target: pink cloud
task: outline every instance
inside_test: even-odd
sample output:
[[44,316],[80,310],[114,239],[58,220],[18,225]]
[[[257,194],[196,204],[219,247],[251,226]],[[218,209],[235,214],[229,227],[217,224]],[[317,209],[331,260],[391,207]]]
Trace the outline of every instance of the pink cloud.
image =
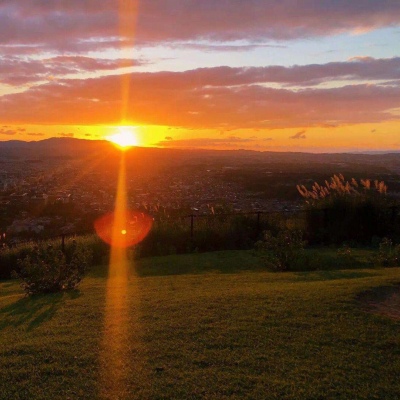
[[[182,90],[206,85],[211,86],[227,86],[266,83],[277,83],[289,86],[315,86],[322,82],[337,80],[343,81],[348,80],[366,81],[373,80],[387,80],[387,84],[394,85],[399,84],[400,76],[400,57],[383,59],[355,59],[351,61],[288,67],[278,66],[256,67],[241,67],[233,68],[229,67],[201,68],[183,72],[136,73],[131,75],[132,84],[142,86],[152,84],[158,89],[168,89],[173,88]],[[0,59],[0,82],[16,85],[31,82],[36,82],[54,76],[54,77],[81,72],[92,72],[104,70],[113,70],[117,73],[119,68],[129,65],[131,61],[124,59],[110,60],[79,56],[60,56],[41,60],[28,60],[17,57],[6,58]],[[146,63],[142,60],[137,60],[134,65],[141,65]]]
[[[204,0],[154,0],[137,2],[138,6],[136,37],[136,43],[183,42],[197,40],[207,40],[215,42],[225,42],[235,40],[262,41],[269,40],[282,40],[332,35],[345,32],[362,32],[388,26],[398,26],[400,19],[400,3],[396,1],[364,1],[361,7],[358,1],[306,0],[292,0],[268,2],[264,0],[226,1]],[[119,24],[121,18],[131,24],[135,16],[127,14],[118,15],[119,4],[118,0],[73,0],[65,1],[61,0],[47,1],[3,0],[0,6],[0,42],[4,45],[33,44],[62,51],[70,50],[90,41],[94,48],[102,42],[119,36]]]
[[0,82],[14,86],[46,80],[50,80],[54,77],[70,74],[86,72],[92,72],[108,70],[117,70],[126,66],[141,65],[145,62],[139,61],[134,61],[126,59],[103,59],[80,56],[57,56],[41,60],[29,59],[25,57],[14,57],[0,58]]

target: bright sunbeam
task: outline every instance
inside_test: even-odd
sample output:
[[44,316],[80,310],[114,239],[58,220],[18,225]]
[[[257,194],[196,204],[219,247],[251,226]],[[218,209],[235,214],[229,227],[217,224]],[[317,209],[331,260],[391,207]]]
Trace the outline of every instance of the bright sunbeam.
[[132,367],[133,360],[129,355],[130,348],[142,346],[139,342],[132,343],[133,334],[131,330],[132,326],[138,328],[137,303],[137,283],[133,276],[132,262],[128,258],[127,251],[128,247],[141,241],[150,230],[153,220],[150,216],[137,211],[129,211],[127,207],[126,172],[125,153],[121,151],[121,158],[114,212],[103,217],[96,221],[95,225],[96,231],[103,240],[110,244],[111,248],[108,278],[107,283],[103,340],[101,358],[101,391],[104,398],[117,399],[129,398],[129,386],[133,378],[128,372],[140,365],[145,360],[137,360]]
[[[135,65],[134,53],[134,49],[136,26],[139,4],[139,0],[118,0],[119,8],[119,33],[121,40],[121,47],[120,51],[121,65],[122,67],[133,66]],[[121,121],[126,120],[131,100],[131,74],[120,74],[121,84]]]
[[126,177],[125,154],[121,152],[121,158],[115,206],[115,210],[109,220],[109,231],[111,248],[108,281],[107,279],[105,314],[105,323],[104,330],[101,362],[102,366],[102,387],[103,393],[116,398],[120,398],[122,393],[125,379],[124,372],[126,369],[126,357],[124,354],[124,344],[128,339],[128,321],[129,309],[127,301],[127,297],[129,273],[129,265],[127,255],[126,246],[121,245],[117,246],[114,244],[119,243],[124,244],[124,236],[120,233],[124,229],[127,206],[126,191]]
[[122,149],[126,149],[133,146],[137,146],[139,144],[137,135],[134,127],[126,127],[122,126],[118,128],[118,132],[112,135],[106,137],[106,139],[116,145],[120,148]]
[[[151,226],[150,217],[143,219],[150,224],[143,231],[141,223],[141,215],[129,213],[127,203],[125,152],[121,152],[121,160],[114,212],[98,221],[96,229],[100,237],[111,245],[109,272],[107,283],[103,340],[102,351],[100,360],[101,366],[101,395],[105,398],[114,399],[130,398],[128,380],[132,378],[128,372],[132,363],[129,357],[131,327],[132,323],[132,297],[130,292],[133,286],[129,284],[130,266],[127,255],[127,247],[141,240],[147,233]],[[119,23],[121,43],[121,55],[122,65],[126,67],[126,61],[131,59],[131,65],[134,65],[133,49],[139,0],[119,0]],[[106,138],[122,149],[138,145],[138,140],[133,127],[120,126],[115,134]],[[125,121],[130,104],[130,74],[121,74],[121,121]]]

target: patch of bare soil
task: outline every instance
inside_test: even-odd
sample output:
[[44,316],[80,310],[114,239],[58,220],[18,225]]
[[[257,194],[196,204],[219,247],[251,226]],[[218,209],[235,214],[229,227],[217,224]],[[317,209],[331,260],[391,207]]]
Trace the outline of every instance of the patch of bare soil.
[[372,289],[364,292],[359,295],[357,299],[360,303],[362,307],[365,311],[389,317],[396,320],[400,320],[400,284],[392,286],[384,286]]

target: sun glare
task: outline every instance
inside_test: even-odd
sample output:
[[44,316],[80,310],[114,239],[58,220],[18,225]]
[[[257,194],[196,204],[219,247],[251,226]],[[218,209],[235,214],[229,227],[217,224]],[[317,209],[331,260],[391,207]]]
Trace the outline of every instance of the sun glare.
[[120,148],[122,149],[126,149],[133,146],[138,146],[138,138],[134,127],[119,127],[118,132],[112,135],[106,137],[106,139],[116,145]]

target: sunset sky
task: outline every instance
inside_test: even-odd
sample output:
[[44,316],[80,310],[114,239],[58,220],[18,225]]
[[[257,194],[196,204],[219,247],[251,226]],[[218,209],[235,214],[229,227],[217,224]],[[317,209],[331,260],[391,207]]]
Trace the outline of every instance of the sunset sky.
[[51,137],[71,137],[89,139],[100,139],[119,132],[119,126],[126,126],[136,137],[138,145],[166,147],[328,152],[386,150],[400,150],[400,0],[159,0],[1,0],[0,5],[0,140],[39,140]]

